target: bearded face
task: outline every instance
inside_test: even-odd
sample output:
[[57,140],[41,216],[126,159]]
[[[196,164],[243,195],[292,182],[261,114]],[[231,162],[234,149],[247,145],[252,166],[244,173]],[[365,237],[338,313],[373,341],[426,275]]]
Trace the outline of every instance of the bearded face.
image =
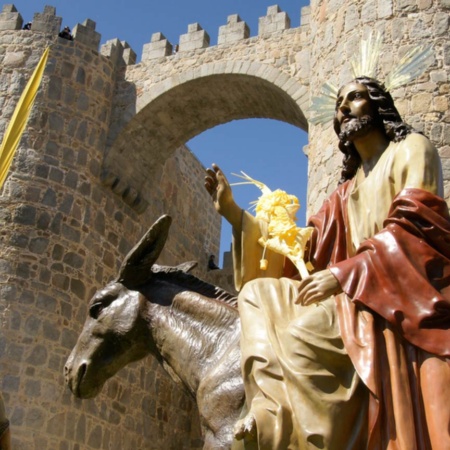
[[358,138],[363,136],[374,127],[374,115],[371,101],[367,87],[364,85],[356,82],[352,82],[344,87],[340,90],[336,105],[335,123],[334,125],[340,140],[351,142]]
[[347,120],[343,122],[340,128],[339,139],[343,141],[351,142],[358,138],[363,136],[373,129],[374,125],[374,118],[370,115],[366,115],[359,118],[355,117],[349,117]]

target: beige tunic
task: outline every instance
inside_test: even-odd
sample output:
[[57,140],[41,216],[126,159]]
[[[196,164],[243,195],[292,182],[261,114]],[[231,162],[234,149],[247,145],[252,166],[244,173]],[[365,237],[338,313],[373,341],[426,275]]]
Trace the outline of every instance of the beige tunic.
[[348,201],[348,212],[349,224],[354,253],[363,241],[373,236],[383,228],[383,223],[387,216],[394,197],[404,188],[419,188],[441,196],[443,195],[440,160],[436,150],[427,138],[418,134],[411,134],[404,140],[398,143],[391,143],[368,176],[365,178],[362,169],[358,171],[351,194]]

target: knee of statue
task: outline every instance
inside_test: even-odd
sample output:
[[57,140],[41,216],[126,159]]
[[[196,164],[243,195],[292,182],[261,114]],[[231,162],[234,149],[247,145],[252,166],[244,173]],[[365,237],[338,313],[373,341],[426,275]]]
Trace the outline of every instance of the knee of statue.
[[300,307],[296,315],[295,319],[290,322],[288,328],[289,333],[295,336],[304,338],[312,333],[315,334],[323,330],[329,330],[333,329],[337,326],[336,313],[333,297],[328,300],[304,307]]
[[241,290],[238,297],[238,302],[240,310],[250,307],[254,309],[274,310],[279,311],[278,305],[292,305],[297,297],[298,293],[298,282],[290,279],[285,278],[277,279],[278,278],[260,278],[247,282]]
[[238,297],[238,301],[239,305],[243,305],[246,303],[250,303],[255,305],[259,304],[259,299],[263,296],[268,299],[272,296],[268,295],[273,289],[274,284],[278,283],[280,280],[269,278],[259,278],[246,282],[240,291]]

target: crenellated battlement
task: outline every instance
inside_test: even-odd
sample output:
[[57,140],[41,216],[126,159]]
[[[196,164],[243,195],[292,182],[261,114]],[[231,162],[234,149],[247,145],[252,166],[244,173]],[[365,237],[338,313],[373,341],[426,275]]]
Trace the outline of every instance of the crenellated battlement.
[[76,24],[73,30],[73,35],[76,39],[77,42],[81,42],[87,46],[95,50],[98,50],[101,38],[101,34],[96,31],[96,22],[90,19],[86,19],[82,24]]
[[0,15],[0,31],[7,30],[18,30],[22,28],[23,23],[23,19],[22,17],[13,4],[5,4]]
[[[179,36],[179,44],[175,46],[167,40],[163,33],[157,32],[152,34],[150,42],[143,45],[141,61],[146,61],[164,57],[168,57],[176,53],[189,52],[210,47],[210,34],[198,23],[188,24],[187,33]],[[134,50],[127,43],[116,38],[109,40],[99,48],[102,35],[96,31],[96,22],[88,18],[81,24],[77,23],[73,28],[74,42],[80,42],[104,56],[111,58],[115,64],[124,65],[132,65],[136,63],[137,56]],[[250,29],[247,23],[241,19],[238,14],[228,15],[226,24],[219,27],[217,45],[227,45],[236,43],[250,38]],[[264,36],[290,29],[291,20],[287,13],[282,11],[278,5],[268,7],[266,16],[259,18],[258,29],[258,36]],[[32,22],[31,32],[47,33],[57,36],[61,28],[62,18],[56,15],[56,8],[52,6],[45,6],[44,11],[35,13]],[[14,4],[5,4],[0,15],[0,30],[21,30],[24,24],[23,19]],[[309,25],[310,7],[303,7],[301,13],[300,27]]]

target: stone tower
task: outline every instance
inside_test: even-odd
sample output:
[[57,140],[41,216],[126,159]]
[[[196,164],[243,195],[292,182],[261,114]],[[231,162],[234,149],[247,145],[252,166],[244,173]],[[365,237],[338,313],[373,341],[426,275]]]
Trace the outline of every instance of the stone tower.
[[[34,15],[32,31],[22,30],[22,18],[13,5],[5,5],[0,17],[0,136],[4,131],[22,90],[44,49],[50,45],[50,57],[36,103],[0,198],[1,233],[0,238],[0,358],[1,388],[11,420],[15,446],[24,449],[74,449],[201,448],[201,440],[195,406],[150,357],[119,372],[95,400],[77,401],[63,385],[62,368],[86,317],[86,304],[93,292],[113,277],[125,254],[160,213],[170,213],[175,221],[161,263],[173,264],[196,259],[203,268],[210,253],[217,254],[220,224],[199,182],[203,168],[183,144],[206,129],[235,119],[262,117],[281,120],[309,131],[309,208],[313,212],[336,183],[340,161],[331,126],[308,127],[306,118],[310,100],[326,79],[340,85],[350,78],[347,62],[362,37],[375,27],[385,35],[382,77],[410,47],[426,42],[434,43],[436,61],[419,80],[393,93],[402,116],[416,128],[425,132],[439,149],[443,163],[447,198],[449,194],[450,118],[448,114],[450,47],[448,40],[450,3],[446,0],[380,0],[376,1],[318,0],[301,10],[301,26],[290,29],[290,18],[275,4],[259,22],[258,34],[253,37],[239,15],[231,15],[219,32],[218,46],[209,47],[209,34],[198,24],[190,24],[176,55],[162,33],[155,33],[143,50],[140,64],[126,42],[111,40],[99,49],[100,36],[95,30],[96,24],[89,19],[74,27],[74,42],[56,37],[62,23],[52,6]],[[208,275],[201,267],[196,273],[205,279]]]

